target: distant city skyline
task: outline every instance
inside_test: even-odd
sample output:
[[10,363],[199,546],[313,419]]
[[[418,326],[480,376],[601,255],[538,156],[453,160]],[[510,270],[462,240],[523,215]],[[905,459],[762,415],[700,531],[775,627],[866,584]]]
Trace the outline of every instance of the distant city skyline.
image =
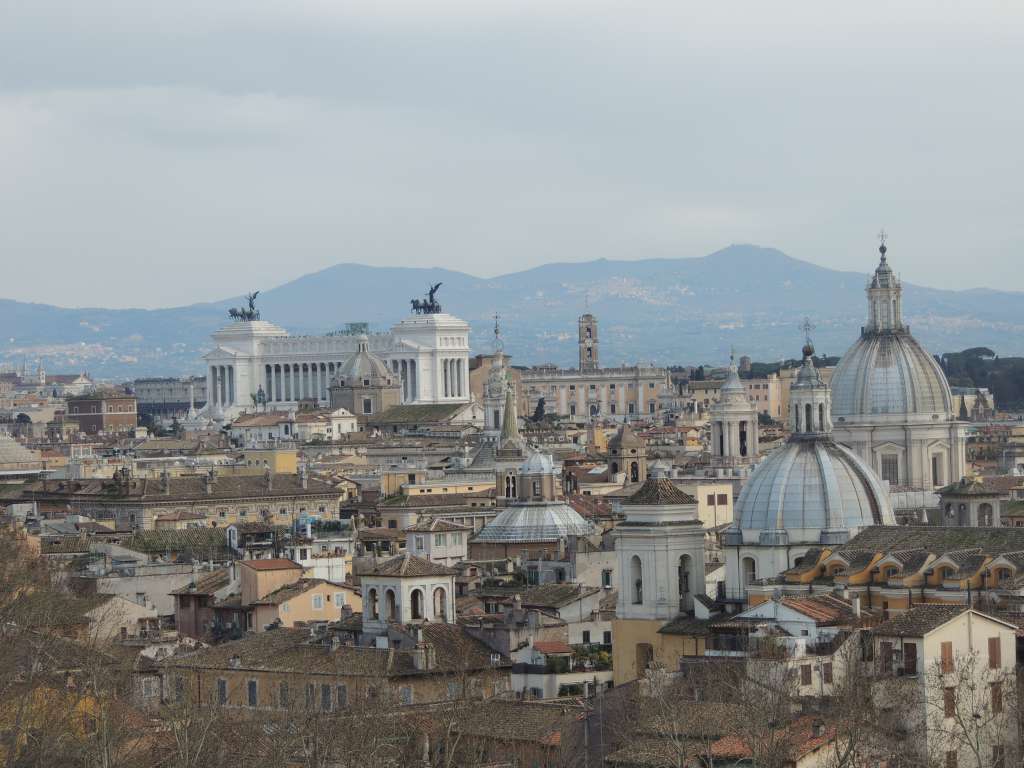
[[797,0],[767,4],[650,2],[467,2],[241,2],[225,0],[154,7],[116,0],[95,0],[85,12],[58,0],[37,0],[0,7],[0,202],[1,298],[81,307],[167,307],[220,299],[256,287],[271,288],[337,263],[447,268],[486,278],[556,261],[700,257],[733,243],[755,243],[834,270],[868,272],[879,228],[888,230],[893,264],[905,281],[931,287],[1024,290],[1020,261],[1024,235],[1017,213],[1022,159],[1017,147],[1024,109],[1013,97],[1024,58],[1024,9],[991,1],[959,7],[920,2],[870,3],[838,8]]

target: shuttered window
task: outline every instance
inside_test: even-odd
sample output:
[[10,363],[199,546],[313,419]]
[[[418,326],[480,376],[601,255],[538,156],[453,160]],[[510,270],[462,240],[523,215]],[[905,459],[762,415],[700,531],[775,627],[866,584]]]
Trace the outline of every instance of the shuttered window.
[[1001,667],[1001,645],[999,637],[990,637],[988,641],[989,669],[997,669]]
[[956,708],[955,689],[952,687],[947,687],[943,689],[944,717],[953,717],[956,712]]
[[906,643],[903,648],[904,658],[904,675],[917,675],[917,646],[913,643]]
[[952,642],[948,641],[941,644],[941,669],[942,673],[950,673],[954,671],[953,651]]
[[812,681],[812,670],[811,665],[802,665],[800,669],[801,679],[801,685],[810,685]]

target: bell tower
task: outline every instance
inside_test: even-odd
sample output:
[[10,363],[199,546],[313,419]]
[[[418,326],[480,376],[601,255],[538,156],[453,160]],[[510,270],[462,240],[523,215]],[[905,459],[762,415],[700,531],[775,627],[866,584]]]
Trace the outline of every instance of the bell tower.
[[578,322],[579,330],[579,371],[594,371],[599,368],[598,353],[598,326],[596,318],[588,312],[580,317]]

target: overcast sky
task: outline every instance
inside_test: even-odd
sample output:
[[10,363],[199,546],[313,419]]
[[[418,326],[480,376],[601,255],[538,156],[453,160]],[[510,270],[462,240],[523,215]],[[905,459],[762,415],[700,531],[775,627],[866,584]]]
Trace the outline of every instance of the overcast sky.
[[737,241],[761,244],[821,265],[868,272],[875,263],[876,231],[889,230],[892,262],[907,280],[934,286],[1024,288],[1022,193],[1024,6],[1014,2],[900,3],[540,0],[178,0],[169,3],[134,0],[0,0],[0,297],[72,305],[163,306],[215,299],[276,285],[337,262],[448,267],[487,277],[552,261],[703,255]]

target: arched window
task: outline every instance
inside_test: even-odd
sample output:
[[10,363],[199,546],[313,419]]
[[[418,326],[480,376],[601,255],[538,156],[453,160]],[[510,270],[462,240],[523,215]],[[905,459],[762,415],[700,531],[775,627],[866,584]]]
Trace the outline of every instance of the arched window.
[[414,589],[411,594],[411,612],[413,620],[423,619],[423,592],[419,589]]
[[813,431],[813,422],[812,415],[813,413],[812,406],[809,402],[805,407],[805,431],[809,432]]
[[743,586],[746,587],[755,581],[757,577],[756,572],[756,561],[751,557],[745,557],[742,562]]
[[630,470],[630,481],[635,483],[639,481],[639,463],[635,461],[631,463]]
[[740,456],[745,457],[748,455],[747,440],[748,442],[747,433],[747,426],[748,422],[744,421],[740,421],[739,426],[739,444]]
[[633,604],[643,604],[643,585],[642,564],[640,558],[635,554],[631,560],[630,572],[631,574],[631,581],[633,592]]
[[819,430],[823,432],[826,430],[825,424],[825,411],[824,404],[819,404]]
[[387,589],[385,593],[385,616],[388,621],[398,621],[398,611],[396,597],[394,591],[391,589]]
[[618,474],[619,470],[619,466],[617,462],[612,462],[611,465],[611,474],[613,475]]
[[368,593],[368,600],[370,617],[374,619],[379,619],[378,604],[378,594],[376,588],[371,588]]
[[448,621],[447,601],[446,590],[442,587],[438,587],[434,590],[433,597],[433,613],[435,618],[445,622]]
[[683,555],[679,557],[678,570],[678,578],[679,606],[681,611],[688,610],[687,599],[690,592],[690,566],[691,558],[687,555]]
[[801,427],[800,410],[799,405],[794,405],[794,432],[801,432]]
[[989,503],[986,502],[979,505],[978,512],[978,526],[983,527],[991,527],[993,524],[993,506]]

